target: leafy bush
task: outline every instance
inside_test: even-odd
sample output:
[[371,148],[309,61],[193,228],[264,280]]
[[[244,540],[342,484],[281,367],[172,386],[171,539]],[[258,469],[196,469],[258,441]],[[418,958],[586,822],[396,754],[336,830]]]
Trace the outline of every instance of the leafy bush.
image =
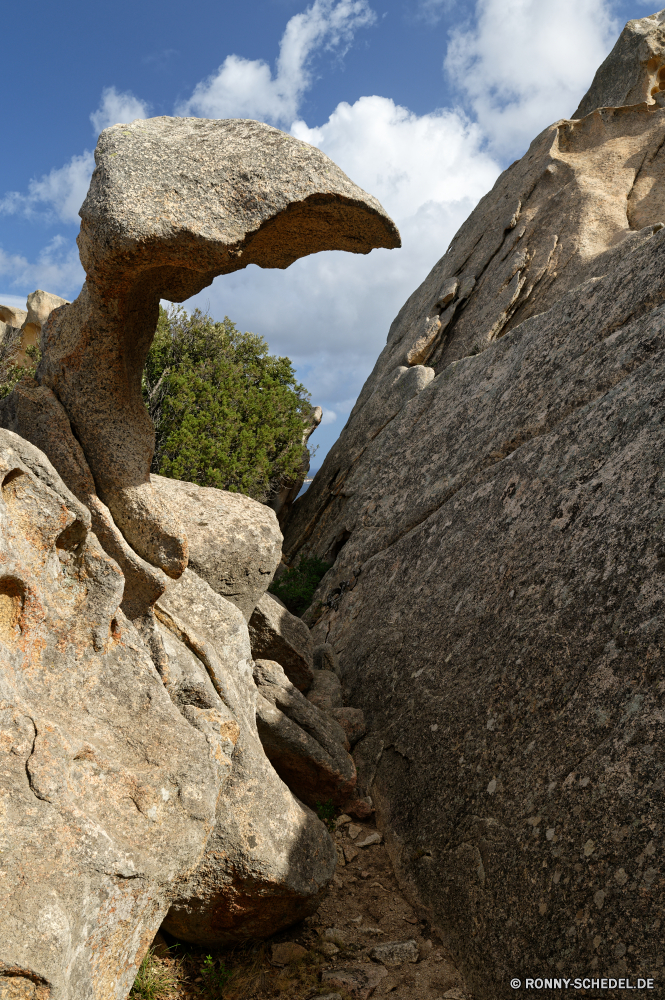
[[306,388],[296,381],[293,366],[288,358],[271,356],[264,338],[251,333],[241,333],[228,318],[218,323],[198,310],[189,315],[183,307],[173,306],[168,312],[161,307],[157,329],[143,373],[143,397],[155,426],[156,442],[152,471],[168,477],[243,493],[264,503],[272,493],[301,475],[306,452],[302,436],[312,408]]
[[279,597],[291,613],[300,616],[311,603],[315,591],[319,583],[332,564],[326,562],[318,557],[301,557],[297,565],[283,572],[280,577],[269,585],[269,591]]

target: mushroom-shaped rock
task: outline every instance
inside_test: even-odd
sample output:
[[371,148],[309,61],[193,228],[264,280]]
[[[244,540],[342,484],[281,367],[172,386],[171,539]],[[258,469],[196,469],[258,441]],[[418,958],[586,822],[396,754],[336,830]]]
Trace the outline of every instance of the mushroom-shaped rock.
[[97,491],[129,543],[142,557],[177,578],[187,563],[187,539],[175,516],[151,487],[149,476],[155,433],[141,397],[141,374],[156,325],[160,298],[182,302],[211,283],[215,276],[250,265],[284,269],[301,256],[333,248],[364,254],[377,247],[399,247],[399,233],[376,199],[359,189],[323,152],[270,126],[252,121],[160,117],[111,127],[100,134],[91,186],[80,212],[83,221],[78,241],[87,280],[77,301],[54,311],[42,332],[42,359],[37,376],[62,402],[92,471]]

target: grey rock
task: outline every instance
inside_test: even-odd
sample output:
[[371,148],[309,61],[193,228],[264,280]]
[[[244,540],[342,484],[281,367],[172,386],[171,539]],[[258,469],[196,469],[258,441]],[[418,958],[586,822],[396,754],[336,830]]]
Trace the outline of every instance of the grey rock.
[[411,963],[416,963],[419,958],[419,948],[414,938],[404,941],[385,942],[374,947],[370,952],[370,957],[376,961],[380,962],[384,965],[389,967],[402,965],[406,962]]
[[321,975],[321,981],[323,985],[337,987],[356,1000],[367,1000],[374,992],[381,982],[387,975],[387,970],[381,966],[376,966],[369,963],[362,964],[358,963],[323,971]]
[[329,712],[342,707],[342,699],[341,684],[337,675],[327,670],[313,670],[312,675],[312,683],[307,694],[307,699],[314,705],[323,711]]
[[276,661],[281,665],[290,681],[301,691],[307,691],[313,680],[312,661],[312,641],[308,627],[286,609],[282,603],[269,593],[265,593],[257,605],[249,621],[249,630],[252,654],[255,659],[267,659]]
[[343,729],[349,744],[352,747],[366,734],[367,730],[364,714],[361,709],[346,706],[330,709],[328,713]]
[[154,475],[149,478],[154,491],[177,516],[187,536],[189,547],[188,566],[216,592],[237,606],[248,620],[267,589],[280,559],[282,536],[274,513],[270,508],[244,495]]
[[91,530],[91,514],[67,488],[47,458],[27,441],[4,429],[0,433],[0,565],[0,808],[3,818],[0,841],[3,874],[0,883],[0,992],[9,996],[55,996],[68,1000],[125,1000],[147,946],[160,926],[178,878],[195,866],[215,823],[215,807],[223,781],[207,749],[205,737],[180,714],[170,699],[137,632],[119,608],[124,582],[117,565],[104,553]]
[[[644,867],[665,823],[656,758],[662,753],[663,593],[665,554],[662,513],[665,406],[665,309],[663,192],[665,111],[656,104],[603,110],[545,130],[478,205],[438,264],[401,310],[342,436],[285,526],[285,557],[328,554],[345,534],[344,543],[316,598],[325,608],[311,635],[338,650],[346,699],[371,717],[373,734],[355,747],[359,793],[370,793],[396,869],[451,945],[471,993],[480,999],[507,996],[510,977],[543,967],[565,944],[567,976],[584,975],[599,954],[593,942],[620,941],[625,957],[603,943],[613,975],[640,967],[656,978],[661,949],[659,928],[639,925],[637,892],[650,893],[657,866]],[[426,362],[437,374],[373,436],[363,412],[419,339],[447,281],[468,271],[477,279]],[[325,601],[353,574],[357,583],[328,607]]]
[[313,667],[317,670],[328,670],[339,675],[339,658],[331,645],[326,643],[322,643],[315,646],[312,651],[313,661]]
[[254,676],[258,689],[257,712],[258,732],[266,754],[279,775],[297,797],[312,807],[331,798],[337,806],[345,802],[354,794],[356,775],[353,760],[345,749],[345,735],[341,727],[313,705],[290,683],[280,665],[269,660],[258,660],[255,665]]
[[[178,581],[172,583],[154,608],[158,620],[172,634],[165,643],[168,662],[165,680],[182,712],[207,735],[209,745],[223,751],[223,739],[234,739],[233,768],[218,801],[215,826],[197,868],[181,881],[163,927],[178,939],[206,946],[222,946],[271,935],[313,913],[335,872],[336,849],[326,829],[313,812],[295,798],[272,767],[263,750],[256,725],[257,688],[254,683],[247,623],[237,607],[216,593],[189,568]],[[218,698],[213,701],[210,686],[182,646],[186,647],[203,666]],[[235,720],[237,733],[231,731]]]
[[381,833],[377,831],[370,833],[360,840],[357,840],[355,844],[358,848],[364,848],[375,845],[380,844],[383,838]]
[[254,121],[185,119],[163,117],[112,126],[101,133],[95,153],[96,167],[81,213],[82,223],[78,243],[87,282],[76,301],[53,311],[41,331],[42,359],[37,373],[40,383],[52,389],[64,407],[92,471],[98,492],[130,546],[143,558],[176,579],[187,565],[187,540],[180,523],[150,485],[149,472],[155,434],[141,397],[141,374],[156,325],[160,297],[179,303],[210,284],[215,276],[251,265],[284,268],[303,255],[333,249],[367,253],[374,247],[399,247],[399,233],[378,202],[351,182],[321,151],[269,126]]

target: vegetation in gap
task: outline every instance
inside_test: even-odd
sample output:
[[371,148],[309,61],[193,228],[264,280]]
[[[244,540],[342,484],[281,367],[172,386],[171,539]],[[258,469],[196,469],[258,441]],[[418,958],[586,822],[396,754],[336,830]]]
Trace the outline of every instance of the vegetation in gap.
[[291,613],[300,616],[310,605],[315,591],[321,580],[332,564],[328,563],[316,556],[310,557],[301,557],[297,565],[283,572],[278,579],[273,581],[267,589],[281,599]]
[[309,393],[297,380],[289,358],[272,356],[264,339],[252,333],[241,333],[228,317],[219,323],[197,309],[190,315],[182,306],[172,306],[168,311],[161,308],[156,332],[145,366],[142,383],[143,396],[156,430],[156,447],[151,471],[168,477],[242,493],[265,503],[274,492],[300,476],[306,454],[302,436],[312,409]]
[[10,394],[16,384],[23,378],[27,376],[34,378],[41,355],[40,349],[36,344],[26,348],[26,353],[30,359],[31,363],[27,365],[20,365],[15,363],[15,354],[5,359],[0,360],[0,400]]

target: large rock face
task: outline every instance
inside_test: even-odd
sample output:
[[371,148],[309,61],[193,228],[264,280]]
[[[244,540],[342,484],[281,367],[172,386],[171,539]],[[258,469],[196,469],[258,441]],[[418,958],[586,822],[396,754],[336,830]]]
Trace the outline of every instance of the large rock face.
[[[314,638],[334,645],[350,703],[363,708],[374,731],[369,788],[401,876],[449,942],[476,997],[511,996],[510,978],[537,974],[662,976],[663,836],[665,521],[663,515],[665,420],[665,245],[663,188],[665,112],[657,103],[594,110],[581,120],[559,122],[539,135],[524,158],[504,173],[455,237],[449,250],[401,311],[343,434],[286,525],[286,557],[312,553],[336,560],[313,599]],[[637,33],[660,32],[661,15],[643,22]],[[637,86],[643,67],[637,62],[629,86]]]
[[0,992],[4,996],[108,1000],[125,998],[142,957],[167,911],[178,883],[196,866],[212,829],[219,792],[230,771],[230,760],[214,758],[203,735],[175,708],[134,627],[117,607],[124,587],[121,573],[90,531],[90,514],[66,488],[49,462],[32,445],[8,431],[0,431],[0,758],[1,868]]

